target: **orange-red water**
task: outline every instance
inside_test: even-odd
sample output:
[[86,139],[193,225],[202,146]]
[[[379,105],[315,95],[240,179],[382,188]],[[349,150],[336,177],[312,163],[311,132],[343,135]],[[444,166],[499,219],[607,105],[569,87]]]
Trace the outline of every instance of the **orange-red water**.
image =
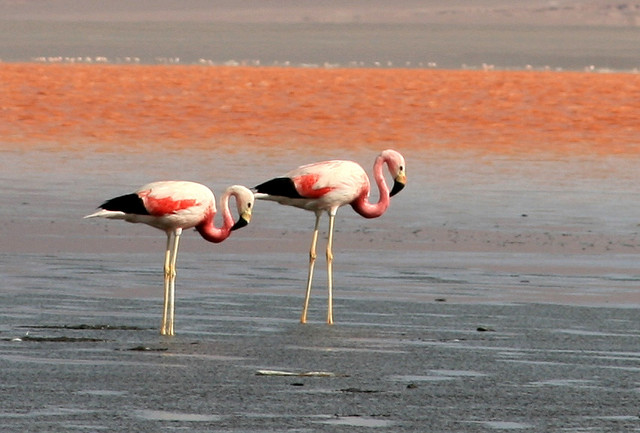
[[155,66],[3,64],[0,68],[0,146],[64,145],[65,149],[85,147],[134,150],[156,143],[172,146],[206,147],[212,144],[311,145],[327,148],[401,146],[417,149],[460,149],[497,152],[553,152],[580,154],[640,153],[640,74],[606,74],[563,72],[334,69]]

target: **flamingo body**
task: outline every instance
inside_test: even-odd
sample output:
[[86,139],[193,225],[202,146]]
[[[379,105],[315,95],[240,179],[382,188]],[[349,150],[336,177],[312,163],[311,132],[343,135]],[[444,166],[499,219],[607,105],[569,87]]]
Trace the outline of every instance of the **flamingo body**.
[[[243,186],[235,185],[226,189],[220,200],[223,216],[223,225],[219,228],[215,227],[214,220],[216,213],[215,196],[209,188],[199,183],[184,181],[158,181],[143,186],[133,193],[113,198],[104,202],[98,211],[84,218],[100,217],[111,219],[120,219],[133,223],[143,223],[164,231],[167,235],[167,245],[165,255],[164,276],[164,309],[161,335],[174,335],[174,309],[176,265],[179,241],[183,229],[195,228],[206,240],[216,243],[223,241],[230,236],[231,231],[247,225],[250,220],[254,198],[252,192]],[[229,206],[229,199],[232,195],[236,199],[237,209],[240,216],[235,225]]]
[[[333,324],[332,301],[332,266],[333,256],[332,247],[335,216],[339,207],[349,204],[361,216],[368,218],[378,217],[384,213],[390,204],[390,197],[398,193],[406,183],[405,161],[402,155],[394,150],[388,149],[378,155],[374,164],[374,177],[380,193],[379,202],[373,203],[369,202],[370,184],[369,179],[364,169],[356,162],[344,160],[333,160],[304,165],[290,171],[283,176],[272,179],[253,188],[256,198],[275,201],[279,203],[312,211],[317,215],[309,255],[309,269],[305,299],[301,319],[302,324],[306,322],[309,299],[316,255],[316,248],[320,216],[324,212],[329,213],[329,228],[326,254],[327,258],[328,286],[329,293],[327,323]],[[394,185],[391,191],[387,185],[382,171],[385,163],[394,179]]]
[[365,171],[360,165],[352,161],[337,160],[310,164],[299,167],[278,178],[273,179],[255,187],[255,191],[262,195],[257,195],[258,198],[276,201],[282,204],[301,208],[312,211],[329,211],[336,206],[340,206],[350,203],[362,194],[368,194],[369,188],[369,181]]
[[213,217],[216,213],[215,196],[209,188],[199,183],[183,181],[161,181],[147,184],[141,187],[134,193],[117,197],[106,201],[100,206],[101,210],[87,217],[102,217],[112,219],[122,219],[128,222],[137,223],[143,223],[165,231],[179,228],[186,229],[192,228]]

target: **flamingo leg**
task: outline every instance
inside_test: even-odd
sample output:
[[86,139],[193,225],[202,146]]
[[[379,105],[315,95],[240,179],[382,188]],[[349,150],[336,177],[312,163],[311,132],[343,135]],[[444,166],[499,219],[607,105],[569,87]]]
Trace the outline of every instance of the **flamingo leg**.
[[164,291],[163,314],[161,332],[160,330],[161,335],[167,335],[167,323],[169,312],[170,285],[171,263],[171,253],[173,244],[174,234],[173,232],[167,232],[167,241],[165,254],[165,258],[163,270],[164,276]]
[[303,309],[300,321],[303,324],[307,322],[307,315],[311,289],[314,267],[317,255],[316,252],[317,241],[319,229],[319,222],[321,214],[320,212],[316,212],[316,219],[315,224],[309,255],[309,267],[306,291]]
[[332,210],[329,214],[329,231],[326,252],[327,270],[328,292],[327,324],[332,325],[333,323],[333,271],[332,267],[333,259],[333,254],[332,250],[333,246],[333,238],[335,215],[335,210]]
[[171,253],[170,270],[170,280],[168,322],[168,327],[166,335],[173,336],[174,334],[175,299],[175,283],[177,272],[176,265],[180,238],[182,231],[181,227],[174,231],[174,241]]

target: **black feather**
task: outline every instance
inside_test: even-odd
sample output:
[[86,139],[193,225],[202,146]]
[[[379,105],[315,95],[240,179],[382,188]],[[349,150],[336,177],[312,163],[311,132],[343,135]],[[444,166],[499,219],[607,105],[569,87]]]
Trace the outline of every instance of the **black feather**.
[[146,215],[150,215],[144,205],[143,201],[136,193],[132,193],[114,198],[106,201],[100,206],[100,208],[111,211],[120,211],[129,214]]
[[259,193],[267,194],[273,196],[277,196],[291,198],[305,198],[299,194],[292,179],[287,177],[278,177],[265,182],[255,187],[254,190]]

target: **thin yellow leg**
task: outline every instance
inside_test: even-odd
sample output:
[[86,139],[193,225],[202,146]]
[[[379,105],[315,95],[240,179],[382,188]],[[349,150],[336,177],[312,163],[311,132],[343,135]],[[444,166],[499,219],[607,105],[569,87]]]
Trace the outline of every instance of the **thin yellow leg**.
[[170,271],[170,287],[169,300],[168,323],[167,335],[172,336],[174,335],[175,300],[175,283],[177,272],[177,267],[176,267],[179,244],[182,229],[178,228],[174,234],[174,239],[173,248],[171,252]]
[[307,316],[313,275],[315,262],[317,257],[316,250],[319,227],[319,222],[321,213],[317,211],[315,224],[309,255],[309,268],[308,275],[305,298],[304,302],[303,309],[300,321],[303,324],[307,322]]
[[332,270],[333,256],[332,250],[335,214],[335,210],[329,213],[329,230],[326,253],[327,268],[328,288],[328,299],[327,320],[327,324],[332,325],[333,323],[333,274]]
[[160,331],[161,335],[167,335],[167,323],[169,312],[170,283],[171,263],[171,253],[173,241],[173,232],[167,232],[167,241],[165,255],[164,265],[163,269],[164,281],[164,290],[163,313],[161,330]]

